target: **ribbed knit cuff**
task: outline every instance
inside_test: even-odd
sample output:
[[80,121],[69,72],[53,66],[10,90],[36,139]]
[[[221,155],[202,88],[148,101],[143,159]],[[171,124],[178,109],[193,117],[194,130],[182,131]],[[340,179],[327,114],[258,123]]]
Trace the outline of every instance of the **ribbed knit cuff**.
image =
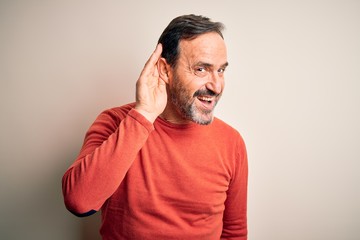
[[152,123],[148,120],[141,114],[134,109],[131,109],[128,113],[129,117],[130,116],[141,124],[147,129],[149,133],[154,130],[154,127]]

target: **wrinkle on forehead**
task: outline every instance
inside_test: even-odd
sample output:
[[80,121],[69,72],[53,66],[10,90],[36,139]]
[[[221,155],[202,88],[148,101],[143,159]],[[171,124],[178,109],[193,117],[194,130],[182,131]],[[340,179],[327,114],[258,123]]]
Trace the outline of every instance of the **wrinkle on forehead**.
[[182,62],[190,68],[194,63],[199,62],[203,62],[212,65],[217,66],[221,66],[227,63],[227,52],[224,40],[221,37],[218,33],[206,33],[201,35],[194,39],[188,40],[181,40],[179,44],[179,62]]

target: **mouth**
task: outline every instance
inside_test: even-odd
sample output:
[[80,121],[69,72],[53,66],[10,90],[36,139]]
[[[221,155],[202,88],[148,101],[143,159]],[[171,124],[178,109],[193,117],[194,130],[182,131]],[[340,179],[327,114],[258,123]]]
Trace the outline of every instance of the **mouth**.
[[197,96],[197,98],[201,104],[202,107],[206,110],[213,110],[213,109],[215,106],[215,97],[213,96]]

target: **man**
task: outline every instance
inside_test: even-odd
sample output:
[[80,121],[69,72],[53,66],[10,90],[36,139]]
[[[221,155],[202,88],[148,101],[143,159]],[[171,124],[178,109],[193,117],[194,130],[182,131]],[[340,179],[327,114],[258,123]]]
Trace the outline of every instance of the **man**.
[[102,213],[102,224],[100,232],[104,239],[247,239],[247,158],[245,145],[239,133],[228,125],[213,116],[213,112],[224,88],[224,72],[228,64],[226,48],[222,34],[223,25],[201,16],[187,15],[175,18],[164,31],[155,50],[145,65],[136,85],[136,103],[115,108],[102,112],[87,132],[80,155],[63,176],[63,191],[66,207],[77,216],[87,216],[101,209]]

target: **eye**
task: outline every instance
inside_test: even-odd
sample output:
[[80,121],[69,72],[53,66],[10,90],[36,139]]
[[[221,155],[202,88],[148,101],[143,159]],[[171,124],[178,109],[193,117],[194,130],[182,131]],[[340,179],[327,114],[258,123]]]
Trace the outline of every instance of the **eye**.
[[201,72],[202,73],[206,71],[206,69],[202,67],[200,67],[196,68],[197,73],[198,72]]
[[224,76],[225,68],[221,68],[217,70],[219,76],[222,77]]
[[218,71],[218,73],[224,73],[225,72],[225,68],[220,68]]
[[195,72],[194,70],[195,75],[199,76],[200,77],[205,77],[207,74],[207,69],[204,67],[196,67],[194,68]]

